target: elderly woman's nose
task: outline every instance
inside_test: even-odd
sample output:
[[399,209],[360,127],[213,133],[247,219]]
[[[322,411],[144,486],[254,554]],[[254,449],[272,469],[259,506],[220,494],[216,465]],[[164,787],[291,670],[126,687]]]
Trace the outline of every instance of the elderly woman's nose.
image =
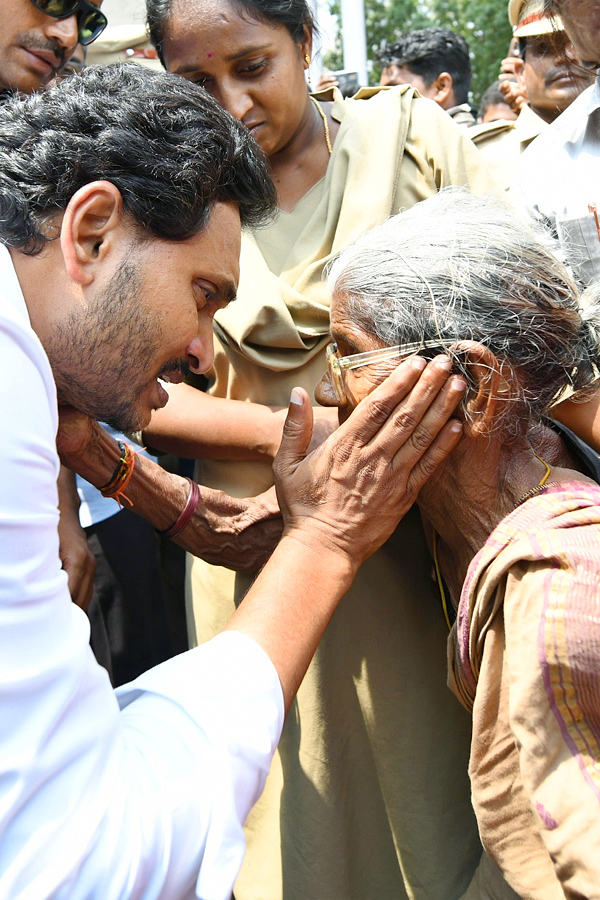
[[338,407],[341,405],[333,386],[327,374],[326,373],[316,387],[314,393],[315,399],[319,405],[329,407]]

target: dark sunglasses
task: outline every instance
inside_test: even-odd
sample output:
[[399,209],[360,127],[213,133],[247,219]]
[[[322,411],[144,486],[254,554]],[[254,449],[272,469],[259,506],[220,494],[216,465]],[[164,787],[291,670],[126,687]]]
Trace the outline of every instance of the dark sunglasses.
[[59,19],[67,18],[75,14],[77,15],[78,35],[78,42],[83,45],[87,45],[97,39],[107,25],[107,19],[100,9],[87,0],[31,0],[34,6],[51,17]]

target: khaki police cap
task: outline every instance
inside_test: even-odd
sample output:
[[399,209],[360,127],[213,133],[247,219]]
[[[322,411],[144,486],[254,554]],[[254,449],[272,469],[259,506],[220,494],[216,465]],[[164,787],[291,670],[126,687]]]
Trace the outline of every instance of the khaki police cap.
[[513,27],[513,36],[520,38],[551,33],[564,30],[562,22],[557,15],[547,16],[544,7],[544,0],[510,0],[508,7],[508,15],[510,23]]

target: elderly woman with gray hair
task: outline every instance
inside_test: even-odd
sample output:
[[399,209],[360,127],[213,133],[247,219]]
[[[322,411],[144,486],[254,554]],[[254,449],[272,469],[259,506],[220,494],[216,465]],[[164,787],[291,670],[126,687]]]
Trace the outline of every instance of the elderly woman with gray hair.
[[584,393],[600,369],[600,307],[593,292],[579,296],[574,282],[531,225],[515,221],[515,214],[496,201],[451,190],[443,192],[371,231],[342,253],[330,272],[332,337],[328,370],[315,395],[321,403],[339,406],[342,419],[409,353],[435,354],[444,348],[467,387],[461,413],[465,431],[456,449],[420,492],[418,499],[433,555],[442,603],[450,629],[449,662],[451,689],[474,716],[470,769],[474,805],[484,846],[515,893],[528,900],[600,897],[600,490],[582,444],[549,420],[553,403],[569,387]]

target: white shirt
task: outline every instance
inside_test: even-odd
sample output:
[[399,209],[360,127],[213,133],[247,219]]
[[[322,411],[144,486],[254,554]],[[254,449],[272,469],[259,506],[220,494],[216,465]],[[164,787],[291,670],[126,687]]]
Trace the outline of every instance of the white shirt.
[[[585,91],[551,124],[542,133],[521,156],[509,197],[518,205],[524,207],[531,216],[545,222],[558,236],[564,249],[566,258],[582,281],[588,282],[600,276],[600,85],[599,80]],[[590,203],[596,206],[599,221],[590,210]]]
[[8,250],[0,245],[0,409],[3,423],[0,455],[0,900],[175,900],[193,898],[228,899],[244,853],[243,822],[262,789],[283,722],[283,697],[275,668],[261,648],[245,635],[230,632],[158,666],[115,693],[89,649],[89,626],[85,614],[71,602],[58,554],[56,481],[60,467],[55,448],[57,421],[56,391],[48,359],[32,328]]

